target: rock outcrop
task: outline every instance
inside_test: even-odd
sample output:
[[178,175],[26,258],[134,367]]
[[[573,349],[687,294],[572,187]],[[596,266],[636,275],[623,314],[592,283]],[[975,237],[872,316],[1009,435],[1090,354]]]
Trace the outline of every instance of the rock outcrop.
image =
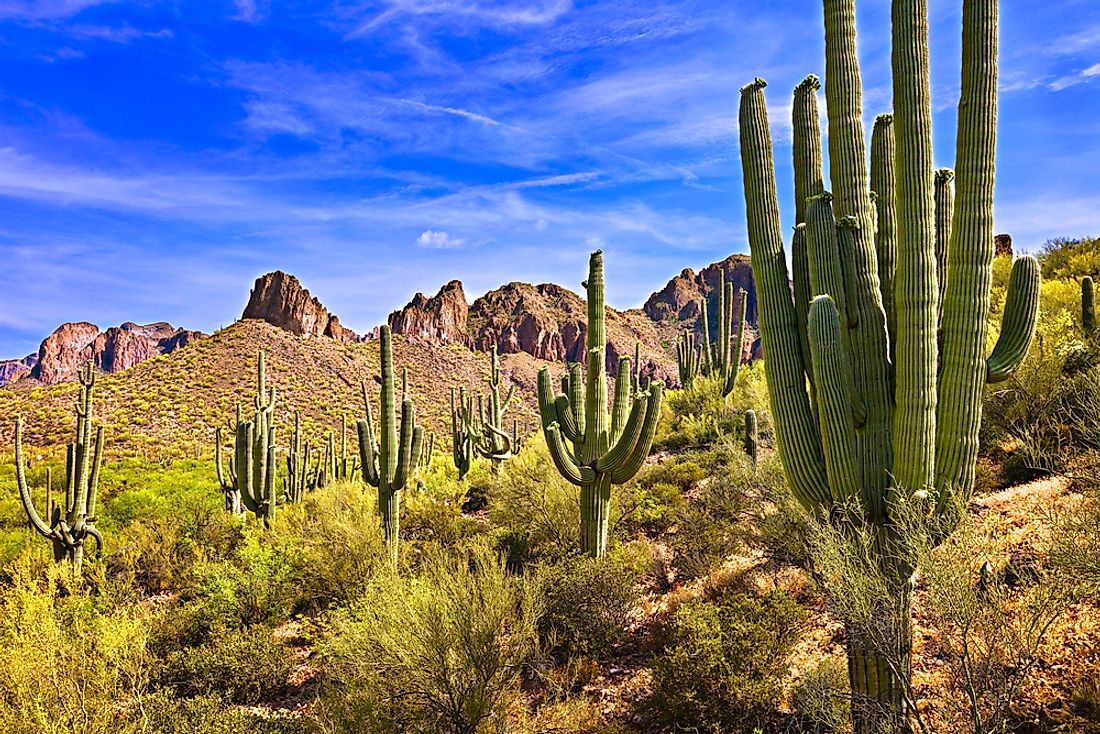
[[1007,234],[997,234],[994,239],[995,247],[995,257],[999,257],[1006,256],[1012,259],[1013,255],[1013,245],[1011,235]]
[[112,373],[127,369],[147,359],[169,353],[204,336],[201,332],[180,329],[164,322],[142,325],[129,322],[102,332],[97,325],[86,322],[64,323],[42,342],[29,373],[30,377],[44,384],[53,384],[74,380],[82,366],[91,359],[98,371]]
[[330,312],[304,288],[296,277],[280,271],[275,271],[261,276],[256,280],[241,319],[260,319],[292,333],[304,336],[326,336],[341,341],[356,341],[358,337],[355,333],[340,324],[339,318]]
[[38,355],[35,353],[20,359],[0,360],[0,386],[13,384],[26,377],[29,377],[34,367],[37,363]]
[[468,323],[469,308],[461,281],[453,280],[442,287],[436,295],[429,298],[419,291],[405,307],[388,315],[388,322],[393,333],[402,334],[408,337],[430,340],[439,343],[468,345],[470,341]]
[[[748,255],[736,254],[705,268],[698,274],[689,268],[672,278],[662,290],[652,294],[643,306],[644,313],[656,321],[693,321],[699,318],[699,299],[704,296],[710,297],[717,289],[721,275],[724,270],[727,283],[733,283],[735,290],[743,289],[748,293],[747,318],[749,323],[755,325],[757,320],[756,290],[752,275],[751,260]],[[717,302],[713,297],[708,316],[713,324]]]

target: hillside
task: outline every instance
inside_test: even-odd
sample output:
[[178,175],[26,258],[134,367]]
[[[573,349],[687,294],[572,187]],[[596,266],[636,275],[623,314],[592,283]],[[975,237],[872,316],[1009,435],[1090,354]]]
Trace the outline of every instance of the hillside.
[[[120,373],[99,376],[96,383],[97,417],[107,427],[109,448],[116,454],[139,454],[150,458],[211,452],[215,428],[233,414],[235,403],[249,404],[254,393],[256,353],[266,351],[268,381],[278,389],[278,412],[281,427],[290,426],[294,411],[301,410],[307,437],[316,440],[328,429],[338,427],[342,411],[352,419],[364,415],[359,384],[364,380],[377,402],[378,342],[344,343],[328,338],[301,337],[261,321],[243,320],[170,354],[156,357]],[[449,389],[454,385],[480,391],[489,368],[487,356],[456,345],[442,345],[394,337],[395,360],[407,368],[410,387],[422,424],[437,431],[449,430]],[[26,442],[47,447],[68,440],[71,429],[72,403],[78,385],[69,383],[50,386],[15,385],[0,391],[0,442],[10,448],[16,414],[24,414]],[[509,415],[527,419],[533,427],[536,370],[547,363],[524,355],[504,355],[501,365],[505,375],[514,375],[517,398]]]

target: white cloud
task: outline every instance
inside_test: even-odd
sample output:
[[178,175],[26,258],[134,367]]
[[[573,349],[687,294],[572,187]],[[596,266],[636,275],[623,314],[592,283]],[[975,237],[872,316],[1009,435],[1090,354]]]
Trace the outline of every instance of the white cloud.
[[416,244],[421,247],[436,249],[453,249],[463,247],[466,243],[466,239],[454,237],[447,232],[443,231],[426,230],[416,239]]

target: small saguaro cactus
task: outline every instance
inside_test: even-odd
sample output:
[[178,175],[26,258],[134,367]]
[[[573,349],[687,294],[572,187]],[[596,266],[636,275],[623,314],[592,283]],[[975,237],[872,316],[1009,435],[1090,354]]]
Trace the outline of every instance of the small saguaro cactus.
[[493,473],[499,475],[503,462],[512,457],[512,440],[504,428],[503,417],[511,401],[515,384],[510,385],[507,394],[502,400],[500,394],[500,367],[495,345],[490,351],[491,357],[490,377],[486,379],[490,389],[485,402],[479,395],[479,421],[481,428],[477,448],[479,454],[490,460]]
[[750,409],[745,412],[744,417],[744,428],[745,432],[744,443],[745,452],[749,457],[755,465],[758,459],[758,442],[759,434],[757,422],[757,417],[755,411]]
[[37,513],[25,474],[22,439],[23,423],[22,416],[17,417],[15,435],[15,457],[17,481],[22,505],[32,528],[52,543],[55,562],[69,561],[75,570],[79,570],[82,564],[85,543],[90,537],[100,552],[103,548],[103,539],[95,524],[96,518],[95,511],[99,477],[103,459],[104,429],[102,425],[93,426],[93,391],[96,378],[93,365],[90,360],[79,374],[80,392],[75,406],[76,418],[76,434],[73,442],[69,443],[66,450],[66,474],[64,503],[55,505],[52,499],[52,489],[48,489],[46,506],[47,520]]
[[265,354],[260,350],[257,361],[257,392],[253,401],[253,420],[238,423],[236,430],[235,463],[241,502],[248,511],[264,521],[265,526],[269,525],[275,514],[277,501],[276,494],[276,453],[274,408],[276,403],[276,392],[274,387],[266,389]]
[[608,399],[603,264],[602,251],[591,254],[586,288],[588,316],[586,381],[581,383],[579,365],[571,365],[562,382],[563,392],[556,395],[549,368],[541,368],[538,377],[538,400],[543,429],[553,462],[564,478],[580,487],[581,503],[580,543],[582,552],[599,557],[607,554],[611,487],[629,480],[640,469],[651,447],[660,412],[663,384],[655,379],[646,392],[630,395],[631,366],[629,357],[620,358],[616,377],[614,398],[609,414]]
[[[702,374],[707,375],[717,373],[721,376],[722,395],[727,396],[733,391],[740,366],[746,320],[747,302],[747,294],[743,289],[739,292],[737,300],[734,299],[734,284],[726,282],[724,269],[720,273],[717,294],[718,331],[714,342],[710,341],[706,298],[701,300],[703,338]],[[733,336],[734,313],[735,303],[738,313],[736,337]]]
[[301,427],[300,413],[296,410],[295,415],[294,430],[291,440],[291,444],[286,457],[287,475],[285,480],[283,502],[297,503],[302,501],[306,492],[314,489],[318,486],[319,474],[319,466],[312,469],[310,465],[312,452],[309,442],[303,442]]
[[1082,327],[1087,338],[1092,338],[1097,336],[1097,323],[1096,310],[1094,296],[1094,283],[1091,277],[1086,275],[1082,278],[1081,283],[1082,317],[1081,317]]
[[690,331],[686,331],[678,336],[677,347],[677,360],[680,382],[683,389],[690,389],[700,369],[700,355],[695,343],[695,334]]
[[418,470],[426,472],[430,470],[433,458],[435,446],[435,439],[436,435],[434,430],[430,430],[424,446],[422,449],[418,466]]
[[479,417],[474,405],[474,397],[467,395],[464,386],[457,391],[451,387],[452,449],[453,461],[459,472],[459,481],[463,479],[470,470],[476,455],[476,444],[481,432]]
[[382,520],[384,537],[392,559],[396,563],[398,550],[401,492],[414,474],[419,463],[423,437],[423,428],[416,424],[415,407],[403,384],[400,433],[396,424],[396,400],[391,335],[389,325],[381,325],[379,342],[382,384],[381,383],[379,429],[376,435],[371,408],[371,404],[365,382],[362,386],[366,417],[357,422],[361,459],[361,474],[363,482],[377,489],[379,510]]
[[[238,471],[235,454],[229,457],[228,469],[224,468],[222,455],[223,447],[223,439],[222,426],[217,426],[215,432],[215,461],[218,481],[224,496],[226,510],[233,514],[239,514],[243,512],[240,496]],[[236,420],[227,422],[230,429],[235,435],[241,422],[241,411],[239,403],[236,408]]]
[[[973,488],[984,385],[1006,379],[1023,361],[1035,330],[1041,277],[1036,259],[1026,256],[1014,262],[999,342],[986,357],[994,242],[992,227],[997,79],[997,0],[963,0],[962,76],[955,167],[957,190],[953,207],[937,184],[932,155],[927,1],[892,0],[893,115],[879,121],[878,140],[872,139],[871,176],[867,169],[854,0],[824,0],[829,169],[834,196],[825,198],[815,76],[796,89],[793,121],[796,209],[801,214],[792,252],[794,302],[782,238],[773,154],[762,79],[742,88],[739,127],[749,238],[758,297],[766,376],[778,449],[794,496],[819,522],[861,523],[877,540],[874,560],[895,599],[873,612],[878,619],[900,620],[884,643],[860,628],[846,631],[855,734],[878,732],[921,715],[909,707],[905,693],[912,642],[908,619],[914,574],[897,529],[898,514],[905,505],[922,511],[933,536],[940,539],[954,528]],[[940,188],[950,182],[940,173]]]

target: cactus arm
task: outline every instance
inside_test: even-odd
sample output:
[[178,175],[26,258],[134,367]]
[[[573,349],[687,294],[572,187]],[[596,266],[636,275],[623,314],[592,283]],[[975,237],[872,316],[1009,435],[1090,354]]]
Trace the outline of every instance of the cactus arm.
[[260,505],[257,495],[261,492],[261,488],[255,485],[255,456],[252,448],[255,441],[255,424],[251,421],[246,421],[238,425],[238,452],[243,458],[239,470],[241,499],[247,510],[255,514],[260,514]]
[[808,339],[807,325],[809,305],[812,295],[809,276],[809,250],[806,223],[802,222],[795,227],[791,245],[791,252],[794,302],[798,329],[801,340],[803,368],[810,383],[811,393],[813,389],[813,371]]
[[1085,275],[1081,281],[1082,305],[1081,324],[1086,337],[1092,337],[1097,331],[1097,324],[1094,289],[1094,282],[1091,276]]
[[92,524],[86,524],[84,527],[85,533],[95,541],[97,555],[102,553],[104,546],[104,540],[100,531]]
[[791,301],[780,226],[772,147],[763,92],[764,81],[758,80],[741,90],[740,119],[740,143],[744,180],[749,239],[759,306],[759,321],[764,350],[768,357],[764,362],[780,455],[789,477],[794,495],[810,510],[816,502],[828,499],[822,494],[827,482],[820,438],[806,391],[795,309]]
[[415,425],[413,431],[409,467],[406,473],[410,475],[420,466],[421,457],[425,447],[424,442],[424,431],[423,427],[419,425]]
[[892,356],[897,334],[897,314],[894,299],[894,283],[898,253],[897,230],[897,189],[895,180],[896,140],[892,114],[883,114],[876,117],[872,134],[870,183],[871,191],[875,193],[876,215],[875,243],[882,300],[885,313]]
[[382,379],[379,440],[380,448],[379,454],[380,464],[378,469],[380,482],[388,486],[393,485],[398,463],[398,445],[397,440],[395,393],[391,333],[389,325],[381,325],[380,330],[380,352]]
[[645,418],[643,422],[640,434],[635,442],[631,451],[621,465],[611,473],[611,482],[616,485],[628,481],[635,476],[647,457],[652,446],[659,419],[663,393],[663,383],[655,381],[650,384],[646,406]]
[[575,485],[583,487],[592,483],[596,480],[596,474],[592,469],[586,466],[579,466],[573,462],[566,447],[556,424],[552,424],[544,429],[548,449],[552,460],[557,470],[566,480]]
[[1026,356],[1035,333],[1040,302],[1041,280],[1039,263],[1033,256],[1025,256],[1016,260],[1013,264],[999,338],[987,361],[987,383],[995,383],[1005,380],[1018,369]]
[[712,370],[712,357],[710,347],[710,332],[708,320],[707,305],[707,300],[704,296],[699,301],[702,336],[701,349],[701,364],[702,374],[709,375]]
[[399,451],[392,478],[389,483],[391,490],[400,490],[405,486],[412,465],[413,448],[415,429],[415,409],[411,399],[406,398],[402,403],[401,409],[402,415],[399,437],[397,446]]
[[939,381],[936,456],[936,488],[942,497],[950,492],[968,494],[972,486],[978,447],[983,389],[987,376],[986,351],[994,243],[992,220],[995,159],[997,92],[997,0],[975,0],[964,4],[962,82],[956,148],[956,200],[948,258],[949,277],[943,308],[943,358]]
[[86,508],[86,516],[90,518],[95,518],[95,512],[99,480],[103,459],[104,435],[105,428],[101,425],[97,427],[93,458],[92,463],[92,472],[89,481],[89,485]]
[[574,419],[575,413],[569,399],[566,395],[562,394],[554,398],[555,416],[554,420],[559,424],[560,429],[567,440],[575,444],[584,441],[584,435],[577,425]]
[[738,321],[735,341],[731,342],[728,357],[728,366],[724,380],[723,395],[729,395],[733,391],[740,368],[744,344],[744,336],[746,324],[747,304],[747,291],[740,289],[738,303]]
[[537,378],[537,401],[541,422],[544,429],[557,424],[557,417],[556,400],[553,383],[549,368],[544,367],[539,370]]
[[744,445],[745,451],[755,466],[758,458],[758,432],[757,417],[755,411],[750,409],[745,412],[744,419],[745,436]]
[[840,261],[837,233],[837,225],[832,212],[832,195],[828,192],[823,192],[810,198],[806,208],[809,257],[809,270],[811,291],[814,296],[829,295],[833,299],[839,314],[842,327],[842,334],[846,335],[848,322],[847,309],[847,299],[842,265]]
[[856,460],[856,435],[850,412],[850,371],[847,364],[847,353],[843,346],[841,318],[832,297],[821,295],[812,300],[808,321],[813,363],[824,457],[831,500],[842,503],[858,495]]
[[895,413],[893,423],[894,483],[906,497],[933,489],[935,473],[935,450],[938,358],[937,319],[938,286],[936,281],[934,179],[928,40],[927,0],[895,0],[892,7],[894,124],[896,136],[896,197],[905,204],[897,210],[897,265],[893,305],[896,309]]
[[222,448],[222,429],[220,425],[215,428],[215,459],[217,478],[223,491],[230,491],[231,487],[227,481],[223,467]]
[[631,387],[632,377],[631,367],[632,363],[629,357],[623,357],[619,363],[614,388],[613,406],[611,416],[611,432],[609,438],[609,444],[614,443],[622,432],[629,414],[631,403]]
[[266,465],[268,469],[264,475],[264,502],[262,508],[265,527],[269,526],[270,521],[274,518],[277,504],[276,489],[276,447],[274,437],[274,429],[272,428],[269,444],[267,450]]
[[938,289],[937,314],[937,326],[942,319],[943,303],[949,276],[948,263],[948,254],[954,206],[954,170],[947,168],[941,168],[936,171],[934,196],[935,204],[935,247]]
[[569,401],[573,414],[573,422],[576,427],[577,434],[580,438],[576,440],[578,444],[582,441],[587,428],[586,423],[587,417],[585,407],[585,383],[582,378],[581,365],[575,363],[568,366],[568,383],[569,389],[566,393],[569,397]]
[[596,470],[602,472],[612,472],[621,467],[630,454],[637,442],[642,432],[648,398],[648,394],[638,396],[633,403],[624,429],[606,454],[599,458],[595,466]]
[[38,533],[51,540],[57,537],[56,532],[43,520],[35,508],[30,490],[26,480],[23,456],[23,445],[22,441],[23,425],[22,417],[18,416],[16,421],[15,438],[15,456],[17,480],[21,501],[30,523]]
[[373,487],[377,488],[379,483],[378,466],[369,418],[360,420],[356,422],[360,451],[360,461],[363,481]]

